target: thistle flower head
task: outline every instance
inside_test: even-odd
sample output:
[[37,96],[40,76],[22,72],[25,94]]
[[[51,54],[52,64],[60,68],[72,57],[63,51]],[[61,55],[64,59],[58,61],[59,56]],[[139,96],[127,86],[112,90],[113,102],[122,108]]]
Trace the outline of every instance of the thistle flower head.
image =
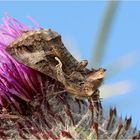
[[[15,19],[7,15],[3,20],[3,25],[0,25],[0,109],[0,138],[3,139],[54,139],[52,140],[61,139],[100,139],[122,139],[133,138],[137,139],[140,138],[140,134],[136,130],[131,128],[131,118],[126,118],[123,122],[117,115],[115,108],[111,109],[109,115],[103,115],[100,100],[93,102],[85,100],[80,100],[76,99],[70,95],[63,91],[63,86],[58,82],[24,65],[19,63],[10,56],[5,50],[8,45],[22,35],[23,32],[31,29],[21,23]],[[40,28],[38,24],[35,25]],[[32,18],[30,18],[33,22]]]
[[23,31],[26,31],[31,29],[25,26],[17,20],[7,15],[7,16],[2,19],[4,24],[0,25],[0,74],[0,106],[3,107],[12,106],[20,111],[21,111],[21,102],[25,102],[27,103],[31,101],[37,94],[42,95],[46,93],[46,86],[48,86],[47,82],[50,82],[46,79],[48,79],[48,77],[43,75],[40,73],[24,65],[19,63],[10,56],[5,50],[6,47],[12,42],[22,35]]

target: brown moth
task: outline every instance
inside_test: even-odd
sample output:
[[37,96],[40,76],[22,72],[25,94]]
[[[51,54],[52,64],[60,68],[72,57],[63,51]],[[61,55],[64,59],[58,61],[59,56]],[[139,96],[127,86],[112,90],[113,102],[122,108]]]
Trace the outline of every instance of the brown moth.
[[77,61],[66,48],[62,42],[61,40],[61,36],[57,33],[51,30],[52,29],[47,30],[41,29],[39,30],[35,30],[24,32],[23,33],[20,37],[13,42],[6,48],[7,52],[11,54],[16,60],[48,76],[60,82],[65,86],[65,90],[68,92],[73,94],[78,97],[89,97],[95,94],[102,82],[104,77],[105,71],[105,69],[101,68],[97,70],[90,70],[86,68],[88,61],[84,60],[80,62]]

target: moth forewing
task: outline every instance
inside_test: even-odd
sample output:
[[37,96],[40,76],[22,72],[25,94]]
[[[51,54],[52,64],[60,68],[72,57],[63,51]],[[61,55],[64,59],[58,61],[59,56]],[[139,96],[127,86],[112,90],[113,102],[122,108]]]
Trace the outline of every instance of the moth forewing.
[[80,62],[78,62],[66,48],[63,43],[59,34],[49,29],[50,30],[46,30],[40,29],[42,30],[36,30],[25,32],[17,39],[13,42],[6,48],[7,52],[11,54],[16,60],[46,75],[62,83],[68,91],[69,92],[77,96],[82,97],[91,96],[101,83],[101,80],[99,82],[99,79],[104,79],[104,74],[105,70],[103,69],[94,70],[90,70],[86,68],[88,61],[84,60]]

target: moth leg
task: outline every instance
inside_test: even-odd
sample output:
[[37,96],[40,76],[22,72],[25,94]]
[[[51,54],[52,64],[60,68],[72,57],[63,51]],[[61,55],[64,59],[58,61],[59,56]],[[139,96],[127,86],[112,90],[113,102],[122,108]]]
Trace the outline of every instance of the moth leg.
[[94,93],[91,98],[92,98],[92,100],[94,103],[98,113],[98,115],[101,115],[102,113],[102,107],[100,98],[99,93],[100,95],[100,91],[97,89]]
[[89,104],[89,109],[91,112],[92,116],[92,120],[95,118],[99,118],[99,116],[102,116],[102,107],[101,102],[99,96],[100,91],[97,89],[89,99],[88,98]]
[[65,85],[66,85],[66,80],[64,76],[64,73],[62,69],[62,63],[58,57],[54,57],[56,58],[54,59],[58,61],[58,64],[54,67],[56,67],[56,72],[58,81],[59,81]]

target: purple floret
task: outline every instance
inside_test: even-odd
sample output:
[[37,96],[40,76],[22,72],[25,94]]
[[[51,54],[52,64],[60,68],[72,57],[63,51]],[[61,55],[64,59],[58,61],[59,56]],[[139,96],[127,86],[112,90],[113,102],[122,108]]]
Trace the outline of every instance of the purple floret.
[[22,32],[25,31],[32,29],[24,25],[17,20],[7,15],[5,16],[7,17],[2,18],[3,22],[4,23],[0,25],[0,106],[2,107],[6,107],[12,104],[19,110],[20,110],[20,104],[19,99],[24,100],[22,101],[28,102],[32,101],[35,95],[39,94],[42,95],[46,92],[45,90],[46,82],[48,81],[47,78],[49,78],[36,71],[24,65],[19,63],[8,54],[5,50],[6,47],[12,42],[22,35]]

